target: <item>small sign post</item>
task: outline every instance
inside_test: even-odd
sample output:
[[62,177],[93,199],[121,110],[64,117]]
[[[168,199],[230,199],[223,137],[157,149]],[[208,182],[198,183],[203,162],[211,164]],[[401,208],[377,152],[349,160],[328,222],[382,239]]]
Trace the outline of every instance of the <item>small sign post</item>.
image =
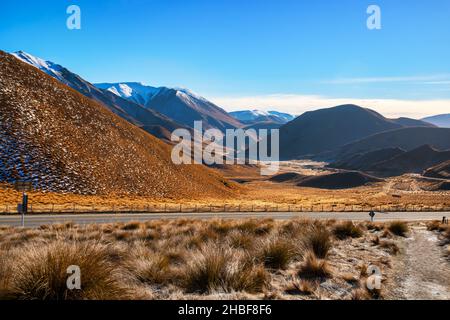
[[18,208],[18,213],[21,214],[21,223],[22,227],[25,227],[25,214],[27,214],[28,208],[28,196],[26,192],[31,190],[32,188],[32,183],[27,181],[16,181],[15,184],[15,189],[20,192],[21,190],[22,194],[22,203],[18,205],[17,210]]

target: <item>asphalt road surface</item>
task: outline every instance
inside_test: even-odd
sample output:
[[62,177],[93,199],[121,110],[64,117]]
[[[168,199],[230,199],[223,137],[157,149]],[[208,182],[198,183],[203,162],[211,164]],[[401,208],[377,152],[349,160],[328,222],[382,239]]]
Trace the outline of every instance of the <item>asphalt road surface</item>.
[[[244,219],[253,218],[257,219],[272,218],[276,220],[286,220],[294,218],[306,218],[323,220],[332,219],[341,220],[366,221],[370,220],[368,212],[262,212],[234,213],[226,212],[206,213],[174,213],[122,214],[118,213],[114,214],[65,214],[43,215],[29,215],[25,217],[25,226],[31,228],[45,225],[72,222],[76,224],[98,224],[118,222],[143,221],[169,219]],[[443,216],[450,217],[450,212],[392,212],[388,213],[377,213],[374,220],[379,222],[397,220],[410,221],[441,220]],[[0,225],[15,226],[21,226],[21,215],[4,215],[0,217]]]

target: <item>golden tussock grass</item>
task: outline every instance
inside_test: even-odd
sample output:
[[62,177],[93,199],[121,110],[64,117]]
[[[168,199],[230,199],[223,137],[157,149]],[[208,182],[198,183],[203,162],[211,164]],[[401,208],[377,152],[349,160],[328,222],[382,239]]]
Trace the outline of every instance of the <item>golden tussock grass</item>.
[[331,277],[332,273],[331,269],[327,261],[322,259],[318,259],[312,251],[309,251],[305,256],[305,258],[298,271],[298,277],[306,279],[321,279]]
[[[294,296],[316,298],[322,295],[316,294],[321,282],[334,279],[329,256],[341,242],[335,241],[332,235],[336,226],[335,222],[317,222],[306,220],[275,221],[270,219],[264,220],[216,220],[208,221],[181,219],[183,220],[118,223],[82,226],[71,224],[50,225],[35,229],[0,228],[0,299],[29,299],[52,300],[77,299],[158,299],[190,297],[214,297],[218,295],[238,295],[256,298]],[[71,265],[77,265],[81,268],[82,290],[67,290],[67,268]]]
[[353,223],[352,221],[347,221],[338,224],[335,226],[333,231],[335,236],[339,239],[342,240],[348,238],[358,238],[362,236],[363,232],[361,228]]
[[394,221],[388,224],[388,230],[395,235],[403,237],[406,237],[407,232],[408,234],[409,228],[408,223],[401,221]]

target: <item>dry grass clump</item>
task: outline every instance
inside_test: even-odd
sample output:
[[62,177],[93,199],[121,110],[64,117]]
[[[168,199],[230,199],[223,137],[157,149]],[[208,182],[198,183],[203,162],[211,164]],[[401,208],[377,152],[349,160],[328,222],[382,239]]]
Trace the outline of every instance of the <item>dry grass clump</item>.
[[306,254],[305,258],[298,271],[298,277],[306,279],[321,279],[331,277],[332,273],[327,261],[322,259],[318,259],[312,251],[311,251]]
[[338,239],[342,240],[348,238],[357,238],[362,237],[363,233],[362,229],[358,226],[357,226],[351,221],[347,221],[337,224],[334,228],[334,234]]
[[394,241],[390,240],[381,240],[379,244],[380,247],[385,249],[392,254],[397,255],[400,250],[398,246]]
[[268,274],[261,266],[250,262],[243,257],[239,257],[238,253],[225,248],[214,245],[208,244],[196,253],[194,253],[187,266],[182,272],[181,277],[181,285],[185,288],[186,292],[203,294],[207,293],[218,292],[245,291],[251,293],[260,292],[267,286],[269,278]]
[[309,280],[301,279],[294,279],[290,284],[285,290],[286,293],[290,295],[311,295],[315,292],[316,286],[314,282]]
[[[120,274],[110,258],[111,254],[110,247],[97,243],[85,243],[56,241],[45,246],[32,245],[22,249],[12,267],[7,290],[7,295],[16,299],[62,300],[81,299],[122,299],[129,296],[128,290],[119,283],[124,274]],[[79,266],[81,270],[82,290],[68,290],[67,285],[67,268],[73,265]]]
[[329,251],[332,247],[331,233],[324,225],[320,224],[314,224],[308,231],[308,233],[304,237],[303,243],[306,248],[313,251],[316,257],[323,259],[327,257]]
[[374,231],[382,231],[384,228],[385,227],[384,224],[371,222],[369,222],[365,224],[367,230]]
[[436,221],[429,222],[427,225],[427,230],[432,231],[436,231],[440,233],[441,239],[441,245],[445,245],[450,243],[450,226],[447,224],[442,224],[441,222],[436,220]]
[[441,226],[441,222],[437,220],[433,220],[435,221],[428,222],[427,225],[427,230],[430,231],[441,231],[440,228]]
[[368,290],[361,288],[357,288],[352,291],[351,299],[354,300],[367,300],[371,298],[371,296],[368,291]]
[[406,237],[406,235],[409,230],[408,224],[406,222],[400,221],[394,221],[390,223],[389,223],[388,227],[387,227],[389,231],[395,235],[403,237]]
[[170,262],[169,257],[158,254],[154,254],[143,259],[139,258],[133,260],[132,265],[130,269],[135,275],[137,279],[141,282],[148,284],[163,284],[168,281],[171,277],[169,266],[170,266]]
[[128,223],[127,223],[120,229],[125,230],[136,230],[140,228],[141,228],[141,223],[139,222],[130,222]]
[[232,248],[239,249],[249,250],[255,247],[255,237],[248,233],[249,232],[234,230],[236,231],[231,232],[228,239],[229,239],[229,243]]
[[245,232],[259,236],[261,236],[269,234],[273,228],[274,227],[272,219],[266,219],[262,221],[258,221],[253,219],[254,220],[248,220],[237,224],[235,228],[236,229],[240,231]]
[[291,241],[283,238],[272,238],[265,241],[262,245],[262,247],[259,255],[265,266],[270,269],[286,269],[290,262],[292,262],[294,258],[298,256],[298,247],[294,245]]

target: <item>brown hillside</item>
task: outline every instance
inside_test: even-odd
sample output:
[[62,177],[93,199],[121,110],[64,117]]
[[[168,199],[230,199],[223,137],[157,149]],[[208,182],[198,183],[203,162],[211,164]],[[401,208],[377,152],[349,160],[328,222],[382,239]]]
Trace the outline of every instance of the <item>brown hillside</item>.
[[449,160],[430,168],[425,171],[424,176],[436,178],[446,179],[450,179],[450,160]]
[[383,176],[392,176],[401,175],[405,173],[421,173],[428,168],[448,160],[450,160],[450,151],[439,151],[428,145],[424,145],[415,149],[398,155],[390,159],[378,163],[370,167],[367,171],[376,173]]
[[12,182],[18,179],[26,179],[32,181],[35,187],[48,191],[69,192],[87,194],[108,194],[112,193],[144,195],[157,198],[172,197],[226,196],[232,192],[223,178],[203,166],[177,166],[172,163],[170,157],[170,147],[149,134],[116,115],[105,107],[64,85],[42,72],[0,51],[0,181]]
[[349,158],[334,162],[329,164],[328,167],[332,168],[336,168],[350,170],[355,170],[364,171],[379,162],[384,161],[405,153],[405,151],[399,148],[387,148],[373,151],[366,153],[353,155]]
[[323,189],[347,189],[362,186],[371,183],[380,182],[384,180],[356,171],[349,171],[345,172],[341,172],[329,174],[313,176],[307,176],[292,172],[284,173],[273,176],[269,180],[273,182],[293,184],[300,187],[307,187]]
[[376,134],[346,145],[326,155],[327,158],[335,159],[335,161],[345,159],[356,154],[361,154],[387,148],[400,148],[406,151],[410,151],[424,145],[429,145],[439,150],[450,150],[450,129],[446,128],[420,127],[411,127],[409,128],[403,128],[384,132]]
[[348,172],[341,172],[330,174],[324,175],[312,176],[302,181],[297,184],[299,186],[316,188],[325,189],[346,189],[350,188],[359,187],[371,183],[380,182],[384,180],[356,171],[350,171]]

